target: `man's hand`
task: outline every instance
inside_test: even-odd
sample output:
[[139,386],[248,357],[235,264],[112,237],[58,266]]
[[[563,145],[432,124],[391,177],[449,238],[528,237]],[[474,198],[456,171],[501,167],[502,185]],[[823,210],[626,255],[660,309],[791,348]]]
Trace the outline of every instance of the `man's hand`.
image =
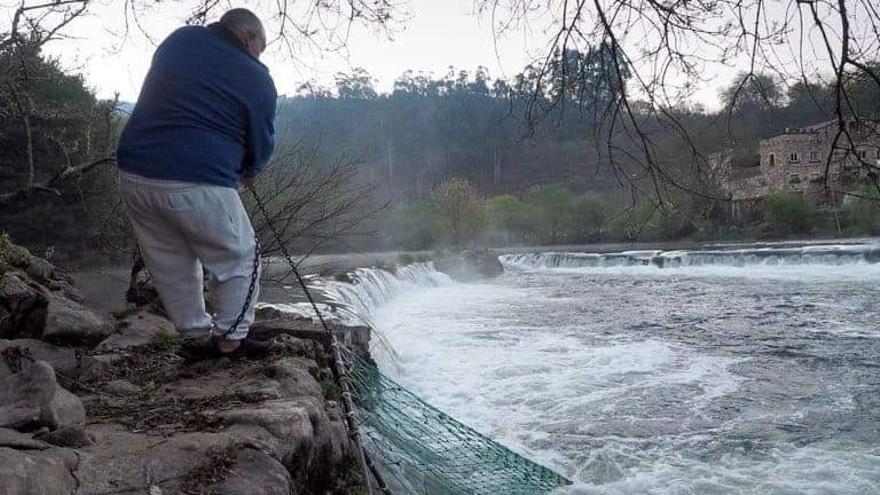
[[241,185],[245,188],[250,189],[254,187],[255,182],[255,178],[253,177],[242,177],[241,180]]

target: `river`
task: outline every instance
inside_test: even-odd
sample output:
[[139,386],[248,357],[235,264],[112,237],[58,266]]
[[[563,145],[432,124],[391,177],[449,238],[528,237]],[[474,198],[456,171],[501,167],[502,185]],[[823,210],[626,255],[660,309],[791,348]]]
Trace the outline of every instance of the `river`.
[[570,493],[732,494],[737,493],[880,494],[880,262],[880,243],[868,242],[833,245],[715,246],[701,250],[667,252],[653,251],[595,254],[583,252],[502,255],[507,272],[495,280],[477,283],[456,283],[426,267],[403,269],[395,276],[362,269],[361,286],[344,297],[387,338],[398,358],[378,347],[375,352],[382,370],[438,408],[508,446],[576,480]]

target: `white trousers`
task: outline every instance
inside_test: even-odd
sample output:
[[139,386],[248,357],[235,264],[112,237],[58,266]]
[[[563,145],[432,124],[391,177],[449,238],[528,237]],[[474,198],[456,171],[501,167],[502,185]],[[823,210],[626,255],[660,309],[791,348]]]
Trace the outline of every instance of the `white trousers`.
[[[254,266],[255,246],[254,231],[237,191],[227,187],[150,179],[119,170],[120,191],[146,266],[150,273],[163,305],[178,329],[185,335],[212,329],[215,334],[225,334],[242,311],[251,281]],[[259,285],[257,280],[251,302],[242,321],[227,338],[234,340],[244,339],[253,320]],[[213,317],[207,312],[203,292],[203,268],[211,277],[210,303],[215,313]]]

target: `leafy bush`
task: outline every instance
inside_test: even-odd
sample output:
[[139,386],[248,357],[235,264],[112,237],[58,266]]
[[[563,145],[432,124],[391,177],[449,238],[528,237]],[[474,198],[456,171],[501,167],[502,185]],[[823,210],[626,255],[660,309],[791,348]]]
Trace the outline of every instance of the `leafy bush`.
[[816,209],[814,204],[803,195],[795,193],[778,193],[768,198],[765,211],[766,219],[777,232],[785,234],[800,234],[808,232],[815,223],[816,217]]
[[442,227],[445,237],[452,245],[457,247],[472,243],[482,231],[486,224],[486,213],[485,208],[475,189],[466,179],[454,178],[440,184],[434,192],[433,197],[433,210]]
[[880,193],[875,188],[867,187],[859,194],[863,197],[852,197],[852,201],[844,208],[844,220],[850,232],[854,235],[880,235]]

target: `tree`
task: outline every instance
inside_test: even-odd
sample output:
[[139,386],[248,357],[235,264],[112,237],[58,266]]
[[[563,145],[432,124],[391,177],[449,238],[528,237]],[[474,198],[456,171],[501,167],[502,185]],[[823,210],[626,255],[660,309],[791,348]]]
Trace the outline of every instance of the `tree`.
[[816,216],[815,205],[802,194],[790,193],[777,193],[768,199],[766,205],[766,213],[768,222],[779,232],[783,234],[805,234],[813,227]]
[[[848,118],[876,123],[877,115],[870,115],[856,100],[850,81],[859,78],[880,89],[880,70],[871,63],[876,56],[877,37],[880,27],[875,0],[839,0],[832,2],[785,0],[782,5],[761,1],[745,4],[738,0],[649,2],[622,0],[576,0],[561,2],[546,0],[478,0],[476,9],[491,19],[497,40],[508,32],[538,23],[544,25],[545,51],[533,67],[534,78],[517,78],[517,87],[532,89],[530,112],[525,112],[528,126],[542,121],[535,114],[554,112],[558,105],[546,104],[547,90],[557,73],[558,55],[602,45],[610,46],[610,76],[621,91],[594,127],[592,144],[606,156],[615,173],[634,195],[649,192],[661,206],[670,191],[677,190],[696,195],[703,194],[699,187],[674,172],[675,163],[665,161],[651,131],[662,126],[678,138],[679,148],[689,155],[689,161],[704,165],[708,162],[697,135],[672,110],[681,102],[692,98],[696,90],[716,75],[716,66],[740,66],[749,68],[740,77],[739,90],[728,96],[728,116],[738,113],[738,93],[746,92],[748,104],[768,108],[779,106],[781,91],[769,80],[789,82],[803,80],[813,73],[831,73],[832,115],[839,125],[832,144],[856,153],[858,144],[845,124]],[[617,147],[617,135],[634,142],[636,150]],[[864,171],[874,176],[874,186],[880,191],[874,164],[863,162]],[[794,54],[794,60],[779,57],[782,52]],[[559,91],[552,97],[561,102],[565,92]],[[624,84],[629,73],[631,85]]]
[[[0,178],[0,217],[5,228],[20,242],[36,248],[60,244],[59,254],[79,252],[90,241],[99,239],[113,243],[118,242],[118,231],[113,231],[105,220],[117,205],[115,194],[96,190],[98,184],[108,184],[109,164],[114,163],[113,150],[120,123],[120,116],[113,101],[98,101],[80,76],[66,74],[55,60],[42,55],[43,44],[41,38],[29,38],[6,44],[0,48]],[[35,195],[42,195],[41,201],[33,201]]]
[[529,205],[533,217],[532,224],[536,231],[539,244],[556,244],[567,240],[571,234],[574,195],[569,189],[561,185],[539,187],[529,192],[526,197],[526,201]]
[[486,202],[487,219],[492,231],[493,240],[507,246],[512,243],[525,241],[529,230],[527,214],[527,205],[513,195],[505,194],[493,197]]
[[373,79],[365,68],[357,67],[349,74],[338,72],[335,79],[338,97],[343,100],[349,99],[358,100],[367,100],[376,98],[377,94],[373,86]]
[[477,235],[485,224],[486,220],[484,206],[476,191],[466,179],[454,178],[441,183],[435,190],[433,196],[433,204],[435,212],[452,245],[456,247],[461,247],[474,241]]
[[583,195],[576,197],[573,201],[572,208],[573,228],[576,242],[587,241],[595,241],[601,237],[605,229],[608,218],[608,208],[604,199],[596,195]]

